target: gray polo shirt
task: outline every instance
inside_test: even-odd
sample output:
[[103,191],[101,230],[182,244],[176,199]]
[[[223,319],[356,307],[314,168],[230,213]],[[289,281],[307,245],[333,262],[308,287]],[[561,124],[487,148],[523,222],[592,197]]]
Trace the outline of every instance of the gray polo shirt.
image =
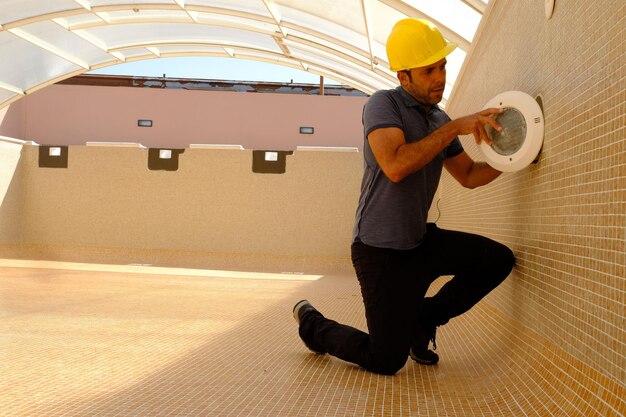
[[367,137],[371,132],[379,128],[396,127],[403,130],[407,143],[417,142],[451,120],[446,114],[435,105],[428,112],[408,93],[400,86],[395,89],[378,91],[371,96],[363,109],[364,141],[364,173],[361,186],[361,192],[353,232],[353,241],[360,241],[371,246],[403,250],[417,247],[425,235],[428,212],[439,182],[444,160],[457,155],[464,151],[457,137],[426,166],[397,183],[391,182],[381,170],[371,150]]

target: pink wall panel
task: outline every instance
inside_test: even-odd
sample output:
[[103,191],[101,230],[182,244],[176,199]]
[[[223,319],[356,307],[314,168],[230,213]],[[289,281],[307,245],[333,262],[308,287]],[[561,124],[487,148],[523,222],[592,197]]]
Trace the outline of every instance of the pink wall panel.
[[[27,108],[24,138],[42,144],[56,144],[79,145],[89,141],[122,142],[137,142],[149,147],[187,147],[191,144],[239,144],[248,149],[268,149],[291,150],[299,146],[311,146],[362,147],[361,111],[367,97],[256,93],[216,91],[198,91],[144,88],[62,85],[53,85],[23,99]],[[149,119],[153,121],[153,128],[137,127],[137,119]],[[311,135],[299,134],[300,126],[315,127],[315,133]]]

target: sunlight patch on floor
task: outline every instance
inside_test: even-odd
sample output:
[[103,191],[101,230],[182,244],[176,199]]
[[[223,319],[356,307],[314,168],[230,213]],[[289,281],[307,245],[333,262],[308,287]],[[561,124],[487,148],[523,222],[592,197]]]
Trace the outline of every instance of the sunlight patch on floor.
[[171,275],[216,278],[251,279],[274,280],[313,281],[320,279],[323,275],[314,275],[297,272],[285,272],[277,273],[200,269],[178,268],[150,266],[133,264],[127,265],[95,264],[52,261],[30,260],[0,259],[0,267],[25,268],[64,270],[87,271],[124,273],[133,273],[155,275]]

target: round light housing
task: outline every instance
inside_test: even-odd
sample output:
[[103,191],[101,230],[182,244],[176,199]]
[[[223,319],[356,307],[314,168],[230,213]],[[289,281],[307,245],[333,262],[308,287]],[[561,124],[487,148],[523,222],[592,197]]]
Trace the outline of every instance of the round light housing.
[[487,102],[483,108],[502,108],[504,112],[496,116],[496,121],[504,128],[499,132],[487,124],[486,131],[492,141],[491,145],[481,141],[479,148],[490,165],[499,171],[508,172],[518,171],[526,167],[534,161],[539,153],[543,144],[544,124],[542,111],[537,101],[527,94],[519,91],[507,91],[496,96]]

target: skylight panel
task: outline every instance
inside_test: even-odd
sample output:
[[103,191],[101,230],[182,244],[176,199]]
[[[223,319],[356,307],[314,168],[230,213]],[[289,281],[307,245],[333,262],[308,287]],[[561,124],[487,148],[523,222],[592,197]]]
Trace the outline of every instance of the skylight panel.
[[406,3],[420,10],[454,31],[470,42],[471,41],[482,17],[482,15],[460,0],[439,0],[435,1],[427,0],[408,0]]

